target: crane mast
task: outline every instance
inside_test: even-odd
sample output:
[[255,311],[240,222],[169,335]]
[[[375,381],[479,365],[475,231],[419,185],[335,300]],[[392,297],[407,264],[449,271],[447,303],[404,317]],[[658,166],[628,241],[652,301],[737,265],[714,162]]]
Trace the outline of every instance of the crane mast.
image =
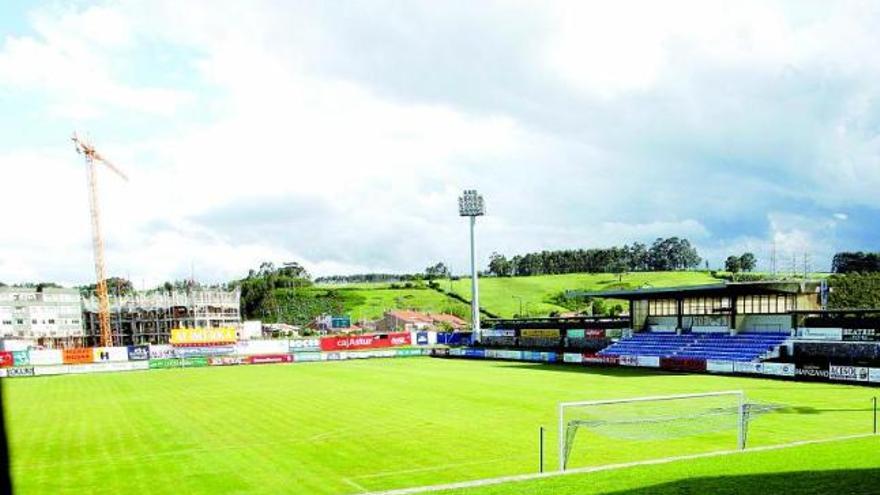
[[72,139],[75,144],[77,152],[83,155],[86,163],[92,236],[92,244],[94,255],[96,282],[96,295],[98,302],[98,318],[100,334],[100,342],[102,346],[113,346],[113,341],[110,325],[109,300],[106,277],[104,245],[101,229],[99,201],[97,189],[97,167],[96,162],[100,161],[124,179],[127,180],[126,175],[100,155],[95,148],[74,134]]

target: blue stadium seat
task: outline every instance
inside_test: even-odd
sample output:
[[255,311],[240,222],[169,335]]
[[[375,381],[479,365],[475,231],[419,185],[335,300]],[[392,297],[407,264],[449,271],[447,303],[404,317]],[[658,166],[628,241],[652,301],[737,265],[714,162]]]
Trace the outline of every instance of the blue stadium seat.
[[623,339],[600,351],[599,355],[620,356],[638,356],[680,357],[737,361],[754,361],[785,342],[790,336],[786,333],[769,333],[743,332],[733,336],[726,334],[699,334],[685,333],[681,335],[645,332],[633,334],[631,338]]

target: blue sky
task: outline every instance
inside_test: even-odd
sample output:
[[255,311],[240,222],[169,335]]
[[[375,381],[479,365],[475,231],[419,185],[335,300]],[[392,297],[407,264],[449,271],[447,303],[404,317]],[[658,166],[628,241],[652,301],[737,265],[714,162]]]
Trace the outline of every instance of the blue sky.
[[100,177],[109,270],[145,285],[194,273],[204,281],[229,280],[263,261],[301,260],[314,274],[419,270],[440,259],[461,273],[467,268],[466,223],[456,216],[456,196],[467,187],[484,192],[490,214],[479,221],[478,248],[483,263],[493,251],[515,254],[534,250],[607,246],[675,235],[690,238],[714,268],[729,254],[752,250],[766,269],[774,243],[782,266],[806,255],[814,269],[828,269],[831,254],[840,250],[879,250],[880,176],[880,6],[871,2],[410,2],[349,3],[258,1],[183,2],[126,0],[97,2],[3,2],[0,7],[0,165],[5,188],[0,201],[8,215],[0,232],[0,281],[51,280],[80,284],[93,278],[84,171],[67,138],[74,129],[88,133],[101,151],[132,177],[128,184],[105,172]]

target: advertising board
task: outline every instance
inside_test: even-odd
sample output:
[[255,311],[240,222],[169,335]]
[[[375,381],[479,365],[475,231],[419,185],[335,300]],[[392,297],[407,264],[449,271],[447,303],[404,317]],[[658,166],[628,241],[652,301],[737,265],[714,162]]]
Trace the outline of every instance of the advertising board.
[[872,382],[880,382],[880,368],[870,368],[869,371],[869,381]]
[[869,368],[862,367],[831,365],[829,368],[829,376],[830,380],[848,381],[865,382],[869,380]]
[[6,368],[0,368],[0,378],[4,378],[8,376],[8,373]]
[[511,329],[487,329],[485,330],[481,330],[481,335],[485,337],[515,337],[515,330]]
[[246,360],[244,357],[238,356],[213,356],[208,358],[208,366],[228,366],[245,364]]
[[698,372],[703,372],[707,370],[707,365],[705,359],[677,357],[660,358],[660,367],[663,369],[673,371]]
[[165,344],[158,345],[154,345],[150,344],[149,349],[150,359],[163,359],[176,358],[177,355],[173,346]]
[[15,367],[13,368],[7,368],[7,377],[19,377],[34,376],[34,367]]
[[840,328],[800,328],[797,332],[798,337],[803,340],[828,340],[837,341],[842,340],[842,334],[843,330]]
[[520,332],[520,336],[524,337],[543,338],[555,338],[560,336],[560,329],[521,329]]
[[792,377],[796,376],[796,369],[794,364],[786,363],[763,363],[763,374],[767,375],[776,376]]
[[619,364],[622,366],[631,366],[635,367],[639,366],[639,361],[637,356],[625,355],[627,356],[619,356]]
[[808,364],[798,364],[795,370],[796,376],[802,379],[809,380],[827,380],[829,377],[829,371],[828,367],[812,363]]
[[174,368],[181,367],[182,365],[181,359],[175,358],[162,358],[158,359],[150,359],[149,364],[150,369],[157,369]]
[[63,355],[61,349],[51,349],[39,350],[33,349],[28,352],[31,365],[54,365],[63,364]]
[[259,364],[282,363],[288,363],[293,362],[293,356],[289,354],[267,354],[265,355],[255,355],[247,357],[247,362],[250,364]]
[[0,368],[5,368],[14,366],[14,356],[12,352],[6,351],[0,351]]
[[485,352],[483,349],[465,348],[463,354],[465,357],[480,358],[485,358]]
[[360,349],[383,348],[399,346],[410,345],[412,341],[410,332],[400,332],[398,333],[358,335],[354,336],[330,337],[322,338],[320,342],[322,351],[353,350]]
[[660,368],[660,360],[659,356],[637,356],[637,366],[641,367],[645,367]]
[[346,352],[328,352],[326,353],[322,353],[322,360],[329,361],[337,361],[346,359]]
[[583,363],[583,355],[578,353],[563,353],[563,362],[568,363],[576,363],[578,364]]
[[722,373],[734,373],[734,364],[732,361],[720,360],[706,360],[706,367],[707,371],[711,372]]
[[537,362],[556,362],[556,353],[548,352],[526,351],[522,351],[522,360],[526,361]]
[[421,346],[425,346],[429,345],[429,336],[428,332],[424,331],[419,331],[421,332],[416,332],[415,337],[415,344]]
[[854,329],[846,329],[842,329],[842,340],[852,342],[876,342],[880,341],[880,330],[872,328]]
[[[392,351],[394,357],[408,357],[421,356],[424,352],[428,351],[424,349],[397,349]],[[386,351],[380,351],[380,357],[387,357],[384,355]]]
[[195,357],[181,358],[181,363],[183,367],[203,367],[208,366],[207,357],[197,356]]
[[186,328],[172,329],[170,341],[171,345],[199,345],[225,343],[232,344],[236,342],[237,337],[235,328],[229,327],[220,327],[216,328]]
[[236,344],[234,348],[234,354],[243,355],[261,355],[286,354],[290,349],[290,341],[286,340],[272,340],[266,339],[264,340],[257,340],[243,341]]
[[14,362],[14,366],[18,367],[21,366],[26,366],[30,364],[30,359],[29,352],[25,350],[21,350],[19,351],[12,351]]
[[35,376],[39,376],[58,375],[67,374],[69,366],[65,365],[54,365],[52,366],[34,366],[33,368]]
[[95,363],[106,362],[122,362],[128,360],[128,351],[127,347],[97,347],[92,348],[93,354],[93,360]]
[[745,362],[734,362],[734,371],[738,373],[759,374],[763,374],[763,363]]
[[203,357],[216,356],[231,355],[235,354],[236,348],[235,346],[227,345],[220,345],[216,346],[195,346],[179,347],[174,350],[174,355],[181,358],[188,357]]
[[308,351],[306,352],[297,352],[293,354],[292,353],[294,362],[312,362],[321,360],[321,352]]
[[62,360],[64,364],[83,364],[92,363],[94,360],[93,348],[84,347],[82,348],[68,348],[63,350]]
[[134,345],[132,346],[128,346],[127,351],[129,361],[144,361],[149,360],[150,356],[149,349],[149,345]]
[[289,340],[288,352],[318,351],[321,349],[320,338],[306,338],[304,339],[293,339]]
[[606,356],[588,353],[584,353],[583,356],[582,362],[591,364],[612,365],[619,365],[619,358],[616,356]]

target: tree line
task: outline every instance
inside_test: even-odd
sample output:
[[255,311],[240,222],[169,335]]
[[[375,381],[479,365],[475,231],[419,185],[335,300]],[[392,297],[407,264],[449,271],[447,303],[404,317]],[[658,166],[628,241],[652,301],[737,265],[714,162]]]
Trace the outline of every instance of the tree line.
[[661,271],[684,270],[697,268],[702,261],[696,249],[688,239],[676,237],[656,239],[651,246],[637,242],[629,245],[606,248],[542,251],[508,257],[497,252],[492,254],[488,268],[488,274],[501,277],[543,275],[573,273],[619,273],[631,271]]
[[840,274],[849,273],[867,273],[880,272],[880,253],[876,252],[840,252],[835,255],[832,260],[832,272]]

